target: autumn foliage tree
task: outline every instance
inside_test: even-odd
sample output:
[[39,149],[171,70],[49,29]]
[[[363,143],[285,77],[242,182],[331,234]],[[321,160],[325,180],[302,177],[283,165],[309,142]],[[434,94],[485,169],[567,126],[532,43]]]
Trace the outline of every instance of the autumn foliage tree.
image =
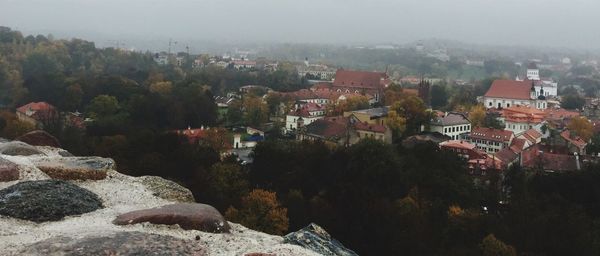
[[283,208],[277,200],[276,195],[277,193],[259,189],[255,189],[246,196],[242,198],[241,205],[239,210],[234,207],[230,207],[226,212],[226,218],[231,221],[240,223],[249,228],[254,229],[271,234],[280,235],[284,234],[288,230],[289,220],[287,216],[287,208]]
[[492,234],[485,237],[480,245],[481,250],[483,256],[516,256],[517,254],[515,249],[511,246],[504,243],[498,239]]
[[586,117],[574,117],[570,122],[568,125],[568,129],[570,130],[580,137],[585,141],[589,141],[593,135],[594,131],[593,126]]

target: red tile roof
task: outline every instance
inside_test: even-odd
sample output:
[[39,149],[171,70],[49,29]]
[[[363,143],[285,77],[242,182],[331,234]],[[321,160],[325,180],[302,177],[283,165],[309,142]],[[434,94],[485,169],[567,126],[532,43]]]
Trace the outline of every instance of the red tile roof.
[[511,143],[510,148],[513,152],[517,153],[517,154],[521,152],[525,149],[526,140],[525,139],[515,138]]
[[474,128],[471,133],[470,137],[473,139],[479,139],[500,142],[510,142],[513,135],[513,131],[495,129],[491,128],[484,128],[478,127],[480,128]]
[[504,80],[495,80],[489,89],[484,96],[486,97],[501,98],[512,99],[529,100],[530,98],[531,89],[532,85],[531,81],[526,81]]
[[385,133],[386,131],[386,127],[383,125],[375,124],[371,124],[364,122],[358,122],[354,124],[355,129],[358,130],[373,132],[378,133]]
[[477,147],[473,144],[469,143],[465,141],[459,140],[449,140],[451,141],[447,141],[440,143],[441,148],[442,147],[449,147],[454,148],[467,149],[472,150],[476,148]]
[[528,140],[530,143],[535,144],[536,144],[538,139],[542,138],[542,134],[536,130],[534,129],[530,129],[526,131],[521,135],[521,136]]
[[339,69],[341,70],[337,70],[333,84],[333,86],[338,87],[353,87],[357,88],[380,89],[385,88],[389,82],[387,79],[388,78],[386,74],[382,72],[353,71]]
[[54,118],[58,117],[58,113],[56,108],[52,105],[46,102],[33,102],[17,108],[17,112],[30,117],[39,121],[40,120]]
[[570,143],[574,145],[580,149],[582,149],[586,147],[587,143],[582,139],[578,136],[571,135],[571,132],[568,130],[564,130],[561,134],[560,133],[561,137]]
[[341,117],[336,117],[334,118],[326,118],[317,120],[306,126],[306,130],[307,134],[314,135],[327,139],[332,138],[340,138],[346,135],[347,130],[348,126],[348,119]]

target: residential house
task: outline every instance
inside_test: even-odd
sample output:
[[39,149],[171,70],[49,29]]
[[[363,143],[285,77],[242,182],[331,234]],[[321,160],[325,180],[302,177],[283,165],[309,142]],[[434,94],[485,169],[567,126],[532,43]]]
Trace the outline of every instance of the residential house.
[[512,131],[504,130],[489,128],[474,128],[469,136],[470,142],[476,145],[480,149],[487,153],[492,154],[496,153],[510,146],[514,138],[514,135]]
[[367,94],[372,95],[377,103],[378,102],[382,101],[385,87],[386,89],[391,83],[391,81],[386,73],[382,72],[355,71],[339,69],[336,73],[331,89],[335,91],[344,93]]
[[539,129],[544,122],[546,114],[543,110],[538,109],[530,107],[516,105],[505,108],[501,111],[502,119],[505,124],[505,129],[513,132],[517,136],[526,131],[535,127]]
[[236,60],[232,61],[233,67],[238,70],[242,70],[251,69],[255,68],[257,64],[256,61],[243,60],[243,59],[241,60]]
[[39,128],[43,128],[44,126],[53,125],[57,124],[59,120],[59,113],[56,108],[52,105],[46,102],[32,102],[27,104],[16,109],[16,115],[19,120],[33,125]]
[[357,134],[360,139],[369,138],[381,141],[387,143],[392,143],[392,133],[390,129],[386,126],[382,124],[373,124],[365,122],[354,122],[353,127]]
[[350,119],[342,117],[327,117],[315,121],[310,124],[303,127],[297,132],[297,140],[322,141],[329,145],[336,146],[348,146],[357,143],[360,139],[355,131],[351,127]]
[[560,138],[562,139],[559,144],[561,144],[567,147],[571,153],[576,153],[580,155],[585,155],[586,153],[586,147],[588,143],[580,137],[575,135],[575,134],[568,130],[565,130],[560,133]]
[[286,124],[284,129],[284,133],[291,133],[296,131],[300,127],[308,125],[318,120],[324,118],[326,110],[324,106],[316,103],[308,102],[310,103],[304,103],[298,104],[296,109],[291,111],[287,114],[286,119]]
[[466,134],[471,132],[471,123],[464,114],[459,113],[455,112],[447,112],[442,116],[434,117],[430,122],[430,132],[437,132],[448,136],[454,140],[460,139],[461,135]]
[[374,108],[359,110],[351,111],[344,112],[343,116],[349,118],[353,119],[359,122],[374,124],[384,125],[385,118],[389,111],[389,107],[380,107]]

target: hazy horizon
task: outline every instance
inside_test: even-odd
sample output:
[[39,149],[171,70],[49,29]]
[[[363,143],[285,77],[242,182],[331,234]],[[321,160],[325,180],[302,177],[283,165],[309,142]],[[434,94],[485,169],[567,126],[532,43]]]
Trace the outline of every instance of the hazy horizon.
[[52,33],[62,37],[79,37],[98,41],[98,45],[107,45],[112,40],[134,40],[147,41],[171,38],[175,41],[198,41],[254,43],[309,43],[332,44],[403,44],[423,39],[436,38],[474,44],[518,46],[533,46],[576,49],[598,49],[600,44],[600,33],[596,33],[600,18],[595,12],[600,9],[600,1],[584,0],[465,0],[448,1],[440,0],[371,0],[367,1],[351,0],[312,0],[298,1],[276,0],[197,0],[177,0],[173,1],[155,0],[133,0],[129,1],[105,0],[57,0],[53,1],[35,0],[0,0],[0,26],[7,26],[25,33]]

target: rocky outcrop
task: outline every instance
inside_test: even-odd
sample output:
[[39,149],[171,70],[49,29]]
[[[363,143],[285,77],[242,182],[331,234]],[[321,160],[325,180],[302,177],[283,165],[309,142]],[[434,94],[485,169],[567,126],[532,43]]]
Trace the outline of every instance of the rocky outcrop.
[[25,143],[17,141],[10,141],[12,142],[8,142],[0,144],[0,154],[15,156],[24,156],[39,155],[37,154],[43,155],[43,153],[35,147]]
[[40,159],[34,161],[35,166],[52,178],[54,179],[69,180],[100,180],[105,178],[107,171],[113,169],[115,165],[114,161],[108,158],[92,157],[62,157],[64,158],[52,159],[51,161],[47,159]]
[[0,215],[37,222],[52,221],[57,221],[62,219],[67,216],[78,215],[94,211],[102,207],[102,202],[95,194],[87,190],[66,182],[58,180],[43,180],[39,181],[24,181],[4,189],[0,190]]
[[121,232],[111,235],[85,237],[81,239],[74,239],[64,236],[47,239],[36,243],[17,253],[19,255],[30,255],[35,256],[58,255],[83,256],[94,255],[181,255],[202,256],[207,255],[206,250],[199,243],[164,235],[150,234],[139,232]]
[[321,227],[313,223],[311,223],[306,227],[298,231],[289,234],[284,237],[286,243],[298,245],[311,250],[322,255],[343,256],[357,256],[357,254],[343,246],[340,242],[334,239]]
[[48,146],[58,148],[62,147],[61,146],[57,138],[42,130],[37,130],[25,134],[17,138],[16,139],[16,140],[24,142],[30,145],[39,146]]
[[140,183],[144,185],[148,189],[156,196],[167,200],[185,203],[191,203],[196,202],[191,191],[175,182],[168,180],[155,176],[143,176],[139,177]]
[[212,233],[225,233],[229,232],[230,227],[218,210],[209,205],[194,203],[181,203],[177,204],[173,204],[151,209],[135,211],[123,214],[117,217],[113,222],[118,225],[123,225],[134,224],[144,222],[149,222],[155,224],[178,225],[182,228],[188,230],[192,229]]
[[[228,233],[215,233],[183,228],[188,226],[182,216],[194,216],[198,211],[187,212],[184,208],[173,209],[178,218],[168,217],[168,221],[145,221],[128,225],[116,225],[112,222],[118,217],[133,212],[148,210],[181,203],[192,203],[193,199],[190,191],[173,182],[156,177],[133,177],[117,172],[112,159],[73,157],[62,149],[45,146],[32,146],[22,142],[8,141],[0,139],[0,156],[16,166],[20,176],[14,181],[0,182],[0,249],[0,255],[187,255],[211,255],[314,256],[319,254],[303,247],[285,242],[282,237],[265,234],[225,220],[205,213],[202,220],[191,218],[196,224],[206,222],[202,230],[222,232],[228,229]],[[98,177],[90,179],[87,174],[105,173],[105,178]],[[164,222],[168,225],[158,225],[151,222]],[[59,178],[72,180],[62,182]]]
[[0,182],[12,181],[20,179],[19,178],[19,173],[18,166],[15,164],[1,157],[0,158]]

